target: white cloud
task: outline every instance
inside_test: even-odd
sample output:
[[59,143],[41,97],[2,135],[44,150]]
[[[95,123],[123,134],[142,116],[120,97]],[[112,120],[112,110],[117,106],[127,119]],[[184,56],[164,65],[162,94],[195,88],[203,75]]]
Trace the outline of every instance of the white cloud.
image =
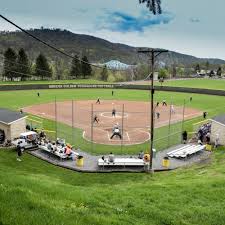
[[[26,28],[33,28],[42,26],[57,27],[64,29],[68,29],[74,32],[94,35],[108,40],[114,42],[119,42],[131,45],[140,46],[159,47],[173,50],[202,57],[216,57],[225,59],[225,32],[224,28],[225,15],[223,11],[225,6],[225,0],[217,0],[213,5],[213,11],[210,0],[162,0],[162,5],[163,9],[174,14],[174,19],[168,24],[162,24],[150,27],[145,27],[142,33],[131,30],[127,32],[112,31],[105,29],[96,29],[96,24],[100,19],[104,17],[106,10],[123,12],[133,17],[137,17],[146,10],[144,5],[139,5],[138,0],[88,0],[90,1],[76,0],[59,1],[51,0],[41,0],[37,1],[31,0],[22,0],[18,1],[12,0],[0,0],[1,9],[1,13],[13,20],[20,25]],[[14,30],[13,27],[0,19],[0,30]],[[190,20],[195,18],[195,22]]]

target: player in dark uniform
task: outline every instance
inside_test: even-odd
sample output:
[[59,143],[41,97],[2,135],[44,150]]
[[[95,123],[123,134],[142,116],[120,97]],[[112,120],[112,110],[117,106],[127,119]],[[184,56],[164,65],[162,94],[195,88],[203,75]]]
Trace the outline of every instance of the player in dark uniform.
[[163,100],[162,103],[163,106],[167,106],[166,100]]
[[208,112],[203,112],[203,118],[206,119],[207,113]]
[[100,99],[99,96],[96,102],[96,104],[100,104]]
[[112,112],[112,116],[115,117],[116,117],[116,111],[113,107]]
[[99,119],[97,115],[95,115],[93,121],[93,123],[96,123],[94,122],[99,123]]

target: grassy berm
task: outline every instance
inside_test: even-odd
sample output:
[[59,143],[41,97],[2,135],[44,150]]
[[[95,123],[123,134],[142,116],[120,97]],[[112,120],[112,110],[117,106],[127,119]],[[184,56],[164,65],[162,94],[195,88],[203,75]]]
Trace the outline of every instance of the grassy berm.
[[210,160],[190,168],[185,168],[170,172],[156,173],[152,175],[144,173],[131,174],[125,173],[103,174],[92,174],[78,173],[53,166],[29,155],[25,153],[21,162],[16,161],[16,155],[15,151],[4,149],[0,151],[0,225],[11,225],[89,225],[116,224],[121,225],[125,224],[168,225],[225,225],[225,149],[220,149],[213,153]]

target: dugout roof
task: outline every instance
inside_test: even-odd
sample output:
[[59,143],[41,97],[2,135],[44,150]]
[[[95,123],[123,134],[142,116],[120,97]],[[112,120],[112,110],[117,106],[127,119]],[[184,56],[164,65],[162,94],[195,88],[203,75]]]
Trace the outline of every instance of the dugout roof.
[[213,118],[212,119],[212,120],[224,125],[225,125],[225,114],[217,116]]
[[6,124],[10,124],[16,121],[26,117],[26,115],[22,114],[19,112],[11,111],[7,109],[0,108],[0,122]]

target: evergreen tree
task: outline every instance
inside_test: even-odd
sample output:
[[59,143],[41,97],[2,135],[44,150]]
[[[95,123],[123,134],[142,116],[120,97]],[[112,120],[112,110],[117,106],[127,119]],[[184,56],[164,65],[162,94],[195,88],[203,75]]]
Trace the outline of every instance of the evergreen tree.
[[40,55],[36,58],[35,76],[40,76],[43,81],[44,77],[52,77],[52,71],[50,67],[46,57],[42,54],[38,54]]
[[3,76],[7,77],[8,78],[12,81],[14,77],[17,77],[18,75],[18,73],[16,73],[16,61],[17,57],[16,53],[12,48],[8,48],[4,53],[4,69]]
[[206,72],[209,70],[210,65],[208,61],[207,60],[205,64]]
[[222,73],[222,68],[220,66],[217,70],[216,74],[218,74],[216,75],[221,77]]
[[26,53],[23,48],[21,48],[18,53],[17,65],[17,69],[16,71],[22,74],[18,74],[21,76],[21,80],[26,80],[27,76],[28,77],[30,76],[26,74],[30,74],[31,70],[27,54]]
[[108,71],[106,65],[105,65],[100,75],[101,80],[106,81],[107,81],[108,77]]
[[72,61],[71,69],[70,72],[70,76],[71,76],[76,78],[82,74],[81,63],[76,55],[75,57]]
[[85,55],[82,59],[83,62],[81,64],[81,69],[84,80],[86,76],[90,76],[92,72],[92,69],[90,64],[88,64],[89,62],[86,56]]
[[200,65],[198,63],[195,68],[195,72],[198,73],[196,72],[200,72],[201,68],[200,70]]
[[146,7],[155,15],[156,14],[160,14],[162,13],[161,6],[161,0],[139,0],[140,5],[142,3],[146,3]]

